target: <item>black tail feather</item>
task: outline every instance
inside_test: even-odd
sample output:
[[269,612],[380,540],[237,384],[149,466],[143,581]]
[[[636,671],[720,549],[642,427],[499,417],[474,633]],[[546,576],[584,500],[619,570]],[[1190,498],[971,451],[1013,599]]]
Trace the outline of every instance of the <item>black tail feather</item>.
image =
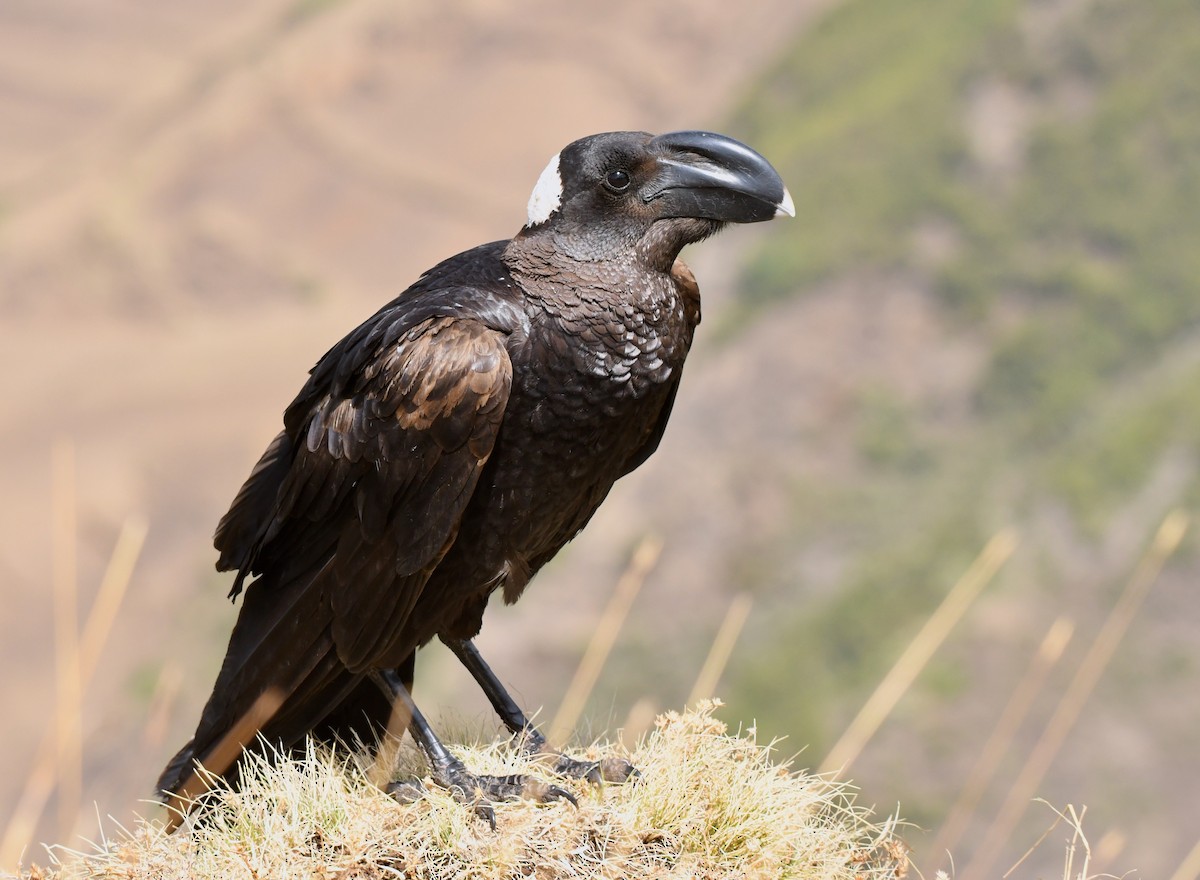
[[[234,772],[240,744],[253,743],[256,730],[266,741],[289,749],[352,689],[357,679],[340,662],[330,634],[328,603],[318,581],[320,573],[284,584],[264,576],[250,585],[218,677],[192,739],[170,761],[159,779],[159,792],[171,795],[195,796],[196,792],[180,790],[193,775],[197,760],[218,777]],[[264,695],[270,695],[273,711],[261,719]],[[230,737],[240,741],[228,755]],[[245,730],[248,718],[254,722]]]

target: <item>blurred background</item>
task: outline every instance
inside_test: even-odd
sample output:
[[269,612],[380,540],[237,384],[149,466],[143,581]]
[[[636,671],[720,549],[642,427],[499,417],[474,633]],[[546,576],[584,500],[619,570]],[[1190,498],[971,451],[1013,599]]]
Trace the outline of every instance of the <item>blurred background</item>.
[[[1185,519],[1200,491],[1200,19],[1186,0],[692,0],[686,3],[314,0],[175,2],[7,0],[0,7],[0,821],[9,859],[46,860],[37,843],[99,838],[97,816],[141,813],[163,761],[190,735],[235,619],[210,543],[212,530],[319,354],[437,260],[519,229],[528,192],[549,156],[572,139],[601,130],[713,128],[751,143],[778,166],[796,199],[797,220],[729,231],[686,255],[701,281],[706,317],[661,451],[617,488],[587,531],[545,570],[516,609],[491,608],[479,645],[524,704],[552,717],[634,548],[660,545],[588,703],[579,735],[646,728],[655,711],[683,706],[719,630],[740,636],[714,690],[731,727],[753,727],[803,768],[845,764],[864,804],[903,814],[921,871],[954,865],[960,877],[999,875],[1033,845],[1060,809],[1085,807],[1093,870],[1186,880],[1195,878],[1200,804],[1200,558]],[[491,730],[486,704],[442,647],[421,654],[416,695],[433,715]],[[873,736],[843,737],[883,680],[893,683]],[[1061,826],[1018,874],[1062,873]]]

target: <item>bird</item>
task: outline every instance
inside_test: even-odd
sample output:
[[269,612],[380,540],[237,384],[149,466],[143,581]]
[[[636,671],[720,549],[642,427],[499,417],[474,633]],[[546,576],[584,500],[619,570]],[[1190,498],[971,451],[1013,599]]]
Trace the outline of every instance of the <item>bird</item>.
[[524,777],[473,776],[439,738],[412,698],[416,653],[436,638],[445,643],[476,680],[523,751],[552,756],[554,770],[566,776],[627,778],[632,767],[601,767],[554,752],[473,645],[492,594],[511,604],[521,597],[532,577],[587,524],[616,481],[644,463],[660,444],[700,316],[700,288],[679,252],[731,223],[753,223],[796,214],[793,201],[778,172],[761,154],[733,138],[707,131],[619,131],[580,138],[553,155],[529,197],[526,222],[512,238],[480,245],[436,265],[322,355],[284,414],[283,423],[216,528],[217,570],[235,572],[229,598],[244,596],[219,673],[192,738],[170,761],[157,781],[160,795],[181,817],[217,779],[235,780],[244,755],[259,743],[297,749],[311,736],[379,744],[390,723],[410,732],[429,761],[431,779],[494,824],[493,801],[515,797],[572,798],[564,788]]

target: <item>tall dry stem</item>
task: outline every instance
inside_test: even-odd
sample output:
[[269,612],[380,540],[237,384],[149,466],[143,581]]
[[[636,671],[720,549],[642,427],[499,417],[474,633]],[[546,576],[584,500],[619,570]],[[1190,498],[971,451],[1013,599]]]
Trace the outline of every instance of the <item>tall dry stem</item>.
[[56,754],[58,785],[58,821],[60,834],[70,834],[78,811],[82,787],[81,708],[82,692],[79,660],[80,654],[78,620],[76,474],[74,445],[67,439],[59,439],[54,445],[52,453],[53,554],[53,585],[56,657]]
[[717,686],[748,617],[754,600],[747,594],[739,593],[732,601],[724,617],[687,700],[686,705],[691,706],[700,700],[713,697]]
[[1036,697],[1042,690],[1052,669],[1056,666],[1073,634],[1074,625],[1067,617],[1059,617],[1052,624],[996,722],[955,802],[950,809],[930,850],[932,864],[936,866],[954,849],[979,805],[1018,729],[1027,717]]
[[552,742],[561,742],[571,734],[596,683],[631,607],[648,574],[657,562],[662,550],[663,542],[660,536],[646,536],[636,548],[626,569],[619,579],[614,593],[597,624],[590,641],[549,729],[549,736]]
[[1016,533],[1006,528],[991,538],[976,559],[950,591],[887,674],[820,765],[820,772],[844,772],[860,754],[864,746],[877,731],[979,594],[1013,553],[1017,544]]
[[1197,880],[1200,876],[1200,838],[1190,851],[1184,858],[1180,865],[1171,876],[1169,880]]
[[[124,524],[95,600],[89,612],[76,653],[76,680],[69,685],[82,693],[88,686],[95,672],[100,654],[110,634],[117,610],[124,596],[146,534],[145,521],[132,517]],[[61,768],[60,739],[63,732],[57,713],[53,724],[48,727],[41,741],[12,817],[0,841],[0,869],[15,864],[28,844],[53,790]],[[74,541],[67,558],[74,569]],[[60,567],[66,561],[56,556]],[[66,530],[66,521],[59,526]],[[74,466],[63,464],[55,467]]]
[[1188,527],[1188,516],[1183,512],[1175,509],[1164,519],[1151,544],[1110,613],[1060,700],[1051,718],[1017,777],[973,859],[961,875],[961,880],[979,880],[988,874],[1060,750],[1100,677],[1108,665],[1134,617],[1165,563],[1178,547]]

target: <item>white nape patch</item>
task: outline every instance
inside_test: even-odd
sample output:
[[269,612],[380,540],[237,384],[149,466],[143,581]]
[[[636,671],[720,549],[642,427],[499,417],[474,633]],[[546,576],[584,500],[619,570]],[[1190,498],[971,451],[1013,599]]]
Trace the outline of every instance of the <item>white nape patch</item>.
[[527,208],[527,226],[532,227],[544,222],[561,207],[563,188],[559,167],[560,158],[559,154],[555,154],[541,174],[531,194]]

